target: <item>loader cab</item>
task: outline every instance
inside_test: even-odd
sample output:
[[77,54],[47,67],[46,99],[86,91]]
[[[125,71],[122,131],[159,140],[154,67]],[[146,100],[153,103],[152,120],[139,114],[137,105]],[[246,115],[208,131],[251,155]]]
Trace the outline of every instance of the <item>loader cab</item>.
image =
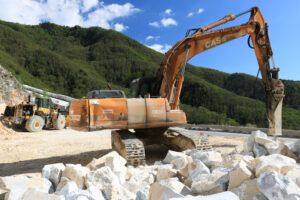
[[156,79],[156,77],[141,77],[143,78],[138,78],[133,80],[130,85],[130,97],[134,98],[145,97],[149,94],[153,97],[154,96],[159,96],[153,92],[155,87]]
[[37,107],[37,111],[40,111],[44,113],[45,114],[50,114],[50,99],[48,98],[42,97],[38,97],[35,99],[35,103]]

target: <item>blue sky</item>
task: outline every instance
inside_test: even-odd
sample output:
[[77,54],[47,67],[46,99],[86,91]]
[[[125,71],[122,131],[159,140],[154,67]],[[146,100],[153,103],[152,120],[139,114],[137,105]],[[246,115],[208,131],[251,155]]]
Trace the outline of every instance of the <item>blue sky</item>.
[[[273,49],[276,66],[281,69],[279,75],[281,79],[300,80],[300,41],[299,37],[300,29],[300,0],[289,0],[285,1],[275,0],[211,0],[207,1],[201,0],[190,0],[186,1],[178,0],[103,0],[105,1],[94,0],[0,0],[0,19],[8,21],[17,22],[25,24],[38,24],[42,21],[49,21],[57,24],[70,26],[79,25],[84,27],[99,26],[107,29],[111,28],[121,32],[138,41],[143,44],[162,52],[166,51],[179,40],[183,38],[187,29],[196,28],[207,25],[220,19],[230,13],[237,14],[249,9],[254,6],[259,6],[265,18],[269,25],[269,32],[271,43]],[[189,63],[199,66],[207,67],[230,73],[240,72],[250,74],[256,76],[258,67],[254,51],[247,46],[247,37],[241,38],[202,53],[194,57]],[[228,26],[238,25],[247,21],[249,17],[249,14],[225,25]]]

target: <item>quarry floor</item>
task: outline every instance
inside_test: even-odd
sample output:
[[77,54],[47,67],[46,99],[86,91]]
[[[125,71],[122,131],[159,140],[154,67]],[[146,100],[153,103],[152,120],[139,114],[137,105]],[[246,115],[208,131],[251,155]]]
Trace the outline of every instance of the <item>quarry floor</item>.
[[[43,166],[46,164],[61,162],[66,163],[78,163],[85,165],[90,162],[93,158],[98,158],[112,150],[110,130],[91,132],[80,132],[69,129],[59,130],[44,130],[38,133],[32,133],[19,131],[9,134],[0,134],[0,176],[6,176],[16,174],[25,173],[40,172]],[[233,152],[237,148],[242,148],[243,142],[247,136],[246,134],[224,133],[219,133],[206,131],[202,131],[208,134],[209,141],[213,147],[214,150],[223,153]],[[156,160],[160,160],[164,158],[168,150],[168,148],[163,145],[146,146],[146,158],[148,164],[153,164]],[[193,131],[195,134],[199,134],[200,131]]]

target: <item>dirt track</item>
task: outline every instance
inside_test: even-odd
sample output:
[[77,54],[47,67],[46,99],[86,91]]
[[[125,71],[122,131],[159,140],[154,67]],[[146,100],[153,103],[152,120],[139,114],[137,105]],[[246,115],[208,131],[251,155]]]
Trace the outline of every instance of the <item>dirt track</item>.
[[80,132],[69,130],[58,131],[52,130],[45,130],[39,133],[17,132],[18,133],[0,135],[0,140],[1,144],[0,149],[0,176],[8,175],[23,172],[34,172],[47,163],[63,162],[66,163],[80,163],[84,164],[89,162],[94,157],[99,157],[111,150],[111,146],[110,131],[84,132]]
[[[79,163],[85,165],[90,162],[94,158],[98,158],[112,150],[110,132],[109,130],[93,132],[79,132],[68,129],[60,131],[50,130],[45,130],[39,133],[18,132],[11,134],[0,134],[0,176],[6,176],[15,174],[36,172],[40,172],[43,166],[47,164],[60,162],[67,163]],[[244,138],[231,138],[220,136],[209,137],[210,144],[211,143],[216,151],[225,152],[233,151],[235,147],[242,144]],[[160,160],[164,158],[168,150],[164,145],[154,145],[152,146],[146,147],[146,153],[147,163],[150,164],[157,160]]]

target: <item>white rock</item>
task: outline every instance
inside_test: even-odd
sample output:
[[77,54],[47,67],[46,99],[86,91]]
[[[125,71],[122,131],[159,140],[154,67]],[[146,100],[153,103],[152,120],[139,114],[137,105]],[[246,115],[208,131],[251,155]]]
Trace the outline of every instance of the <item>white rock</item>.
[[233,193],[229,191],[225,191],[227,192],[223,192],[216,194],[205,196],[200,196],[188,198],[172,198],[169,200],[240,200],[238,196],[237,196]]
[[74,191],[70,193],[65,196],[66,200],[105,200],[100,190],[93,186],[92,186],[85,190],[80,189],[76,191]]
[[134,200],[136,199],[136,195],[129,191],[124,187],[121,186],[119,192],[119,196],[115,199],[120,200]]
[[155,161],[153,165],[162,165],[165,164],[161,161]]
[[267,138],[267,134],[259,130],[257,131],[252,131],[250,136],[244,141],[244,150],[245,152],[249,152],[253,151],[254,141],[255,143],[255,137]]
[[288,144],[289,149],[293,152],[299,155],[300,153],[300,139],[299,139],[296,141]]
[[126,160],[122,157],[118,155],[113,155],[115,156],[110,156],[106,157],[105,164],[105,166],[108,166],[114,173],[118,178],[121,185],[123,185],[125,182],[125,177],[127,169],[125,166],[126,162]]
[[201,179],[192,183],[191,189],[194,194],[201,195],[205,195],[214,194],[220,192],[226,191],[229,179],[229,170],[231,169],[219,168],[215,168],[211,174],[204,174],[198,178]]
[[0,188],[0,200],[4,200],[5,196],[8,192],[8,190],[3,190],[5,189]]
[[239,187],[244,181],[249,180],[250,180],[251,176],[252,176],[252,172],[249,170],[245,164],[240,163],[239,165],[234,168],[230,173],[229,171],[229,185],[228,190],[230,190],[234,188]]
[[258,145],[264,146],[269,143],[274,143],[278,142],[264,137],[256,136],[255,139],[255,143],[260,144]]
[[177,152],[175,151],[169,150],[164,160],[163,159],[163,163],[168,164],[172,163],[170,162],[172,161],[179,158],[185,158],[186,156],[185,154],[181,152]]
[[186,186],[177,179],[179,178],[170,178],[168,179],[159,181],[159,184],[162,185],[163,185],[171,189],[177,193],[182,195],[184,196],[192,194],[191,190]]
[[265,196],[269,199],[276,200],[281,200],[291,198],[293,195],[294,197],[298,195],[300,198],[300,190],[298,186],[291,180],[289,178],[282,175],[274,171],[270,171],[272,172],[265,172],[259,176],[258,181],[258,187],[259,189],[263,194]]
[[131,166],[128,166],[126,178],[127,183],[126,181],[125,187],[130,191],[134,193],[138,192],[137,191],[149,186],[151,184],[155,181],[155,172],[157,171],[152,171],[156,169],[157,168],[149,166],[147,167],[143,167],[139,166],[138,168],[135,168]]
[[253,167],[256,168],[256,177],[257,177],[261,176],[259,175],[267,171],[275,171],[282,174],[285,174],[296,166],[296,162],[294,159],[278,154],[271,154],[273,155],[264,156],[257,158],[254,160],[253,161]]
[[184,153],[184,154],[188,156],[190,156],[195,153],[200,151],[196,149],[188,149],[182,152]]
[[244,182],[238,187],[231,189],[231,192],[235,193],[238,197],[239,195],[240,200],[252,200],[256,195],[261,194],[257,186],[257,179],[253,179]]
[[105,200],[105,198],[104,198],[102,193],[99,189],[94,186],[89,186],[91,187],[87,188],[87,190],[91,195],[94,199],[95,200]]
[[165,185],[162,184],[158,182],[156,182],[152,184],[149,192],[149,200],[166,200],[177,197],[184,197],[184,196],[176,192],[170,188]]
[[139,190],[136,194],[136,200],[148,200],[149,198],[149,190],[145,189],[141,190]]
[[89,171],[90,170],[86,167],[84,167],[79,164],[73,165],[75,164],[67,164],[63,172],[61,177],[67,178],[68,180],[76,182],[77,186],[82,189],[84,187],[85,179],[86,176]]
[[185,183],[185,184],[189,186],[194,182],[200,181],[203,175],[208,174],[206,175],[210,174],[210,170],[208,169],[204,163],[199,160],[197,160],[193,163],[196,165],[196,168],[190,172],[188,178]]
[[203,162],[208,168],[217,167],[222,163],[222,158],[220,153],[218,152],[211,151],[207,152],[202,152],[198,151],[192,154],[191,153],[191,158],[192,156],[194,162],[196,162],[196,160],[199,160]]
[[[115,151],[113,151],[97,159],[94,158],[86,167],[87,167],[91,170],[95,170],[104,166],[105,166],[105,162],[107,157],[122,157]],[[126,163],[126,160],[125,161]]]
[[[188,178],[189,174],[196,168],[196,164],[193,161],[192,157],[188,156],[187,155],[186,160],[187,164],[183,167],[182,168],[178,167],[177,169],[180,175],[181,175],[186,178]],[[173,165],[176,165],[177,159],[175,159],[173,163],[175,164]],[[178,159],[180,159],[179,157]]]
[[171,165],[172,163],[173,165],[176,170],[180,170],[185,168],[186,166],[187,168],[188,162],[187,157],[179,157],[181,158],[177,158],[171,161]]
[[296,183],[300,189],[300,167],[296,167],[292,169],[285,174],[285,176],[286,176]]
[[261,194],[258,194],[254,196],[253,199],[254,200],[268,200],[265,196]]
[[95,171],[90,172],[87,176],[86,181],[86,187],[95,186],[104,193],[106,199],[113,199],[117,198],[119,194],[120,186],[118,179],[118,177],[113,173],[109,167],[105,166],[105,167],[100,168]]
[[54,190],[52,185],[50,181],[44,178],[37,177],[29,178],[27,176],[21,175],[16,175],[18,176],[14,176],[0,177],[0,186],[1,188],[9,191],[5,196],[5,200],[16,200],[21,198],[25,191],[29,189],[33,189],[38,191],[47,193],[49,192],[53,192]]
[[240,144],[236,146],[234,150],[235,153],[242,153],[244,150],[243,144]]
[[266,155],[267,155],[267,150],[263,147],[255,143],[253,147],[253,151],[256,158],[259,157]]
[[65,167],[63,163],[55,163],[57,164],[53,164],[45,165],[42,170],[42,176],[47,179],[51,181],[52,182],[55,189],[60,181],[61,176],[63,171],[64,171]]
[[234,154],[232,155],[227,155],[223,157],[223,161],[222,166],[226,168],[233,168],[240,164],[242,162],[244,162],[244,164],[249,165],[250,165],[251,161],[255,159],[252,156],[239,154]]
[[177,170],[173,169],[173,165],[171,164],[165,164],[167,165],[162,165],[158,167],[157,176],[157,180],[161,180],[171,178],[176,176],[177,174]]
[[49,194],[44,192],[38,191],[34,189],[31,188],[26,191],[25,192],[22,196],[21,200],[64,200],[66,199],[62,196],[58,196],[54,194]]
[[56,191],[57,196],[58,195],[61,195],[66,196],[71,193],[77,192],[79,189],[77,185],[74,181],[68,181],[61,189],[59,188],[60,189]]

